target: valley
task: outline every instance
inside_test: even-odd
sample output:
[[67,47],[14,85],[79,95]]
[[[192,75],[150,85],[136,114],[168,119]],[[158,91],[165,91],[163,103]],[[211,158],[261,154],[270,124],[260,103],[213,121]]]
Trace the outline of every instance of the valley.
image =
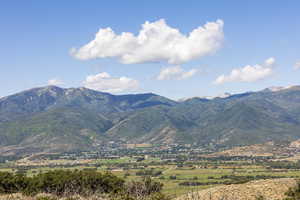
[[[197,191],[207,197],[207,192],[218,188],[243,192],[244,188],[270,181],[269,185],[275,184],[270,188],[261,189],[256,195],[261,195],[265,198],[284,180],[292,187],[296,180],[300,179],[300,107],[300,85],[274,91],[270,89],[207,99],[197,97],[178,102],[152,93],[144,94],[114,95],[83,88],[61,88],[54,86],[47,86],[28,90],[0,99],[0,171],[34,178],[60,169],[73,172],[111,174],[125,181],[125,185],[130,185],[137,181],[141,183],[148,177],[153,181],[163,184],[160,192],[170,199],[191,198],[185,195],[198,195]],[[283,198],[284,192],[275,197]],[[219,200],[223,193],[213,192],[218,194]],[[260,196],[251,196],[254,200]]]
[[[109,172],[121,178],[125,178],[128,183],[132,181],[143,180],[144,177],[150,177],[164,185],[162,192],[172,198],[179,198],[183,195],[193,192],[221,186],[232,186],[260,180],[275,180],[287,178],[291,180],[295,180],[300,178],[300,162],[296,161],[286,161],[295,154],[298,154],[299,148],[292,149],[291,145],[294,146],[295,142],[291,144],[286,143],[282,144],[269,143],[264,146],[269,148],[260,149],[260,145],[253,145],[245,147],[240,147],[245,150],[240,152],[240,154],[230,153],[227,152],[236,152],[236,147],[231,150],[225,150],[224,152],[214,153],[197,148],[191,145],[184,145],[154,146],[143,144],[130,145],[118,147],[117,145],[112,143],[104,150],[97,152],[84,152],[62,153],[40,154],[33,155],[26,157],[3,161],[0,167],[0,171],[6,171],[29,176],[34,176],[39,173],[44,173],[55,170],[91,170],[104,173]],[[251,149],[251,155],[248,154]]]

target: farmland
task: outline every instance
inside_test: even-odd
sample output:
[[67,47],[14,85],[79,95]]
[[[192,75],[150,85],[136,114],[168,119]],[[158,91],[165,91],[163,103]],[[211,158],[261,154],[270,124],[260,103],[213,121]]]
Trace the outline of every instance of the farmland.
[[184,160],[165,160],[155,157],[147,156],[147,158],[124,156],[122,157],[112,157],[108,159],[82,159],[76,160],[76,164],[72,164],[73,160],[64,159],[42,160],[26,160],[10,161],[1,165],[1,171],[8,171],[18,173],[25,173],[29,176],[33,176],[38,173],[45,172],[57,169],[84,170],[93,170],[101,172],[106,172],[108,171],[121,178],[125,178],[126,182],[141,180],[145,177],[150,177],[154,180],[164,184],[163,193],[173,197],[177,197],[190,192],[218,186],[244,183],[255,180],[285,178],[300,178],[300,168],[297,163],[287,162],[275,162],[265,159],[257,157],[247,158],[234,158],[230,159],[218,158],[212,159],[208,158],[204,158],[194,161],[188,159]]

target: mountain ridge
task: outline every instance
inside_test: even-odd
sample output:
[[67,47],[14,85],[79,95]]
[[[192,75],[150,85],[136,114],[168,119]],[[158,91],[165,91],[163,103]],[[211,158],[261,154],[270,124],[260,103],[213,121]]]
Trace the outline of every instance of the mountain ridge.
[[288,140],[292,141],[300,138],[300,86],[294,86],[274,91],[267,89],[260,91],[229,95],[225,97],[209,99],[193,98],[178,102],[152,93],[120,95],[114,95],[84,88],[62,88],[53,86],[35,88],[14,94],[0,99],[0,149],[9,149],[10,154],[16,149],[22,149],[30,152],[30,148],[35,147],[37,151],[58,152],[88,150],[97,150],[101,145],[105,145],[109,141],[115,141],[121,143],[150,143],[157,144],[192,143],[205,148],[213,146],[215,149],[254,144],[271,141]]

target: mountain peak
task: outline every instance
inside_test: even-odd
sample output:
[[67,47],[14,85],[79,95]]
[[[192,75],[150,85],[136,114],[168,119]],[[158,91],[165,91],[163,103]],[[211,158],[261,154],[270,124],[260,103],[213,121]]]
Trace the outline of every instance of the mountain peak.
[[[299,139],[300,121],[299,111],[300,105],[300,86],[293,86],[282,88],[270,88],[274,91],[288,91],[284,92],[263,91],[234,94],[225,93],[212,98],[195,97],[182,103],[178,103],[164,97],[152,93],[120,95],[113,95],[85,88],[62,88],[55,86],[47,86],[24,91],[0,100],[0,148],[15,145],[11,151],[17,154],[32,151],[32,145],[44,151],[63,152],[67,151],[92,150],[108,141],[121,141],[131,143],[142,143],[149,142],[155,144],[163,144],[175,141],[179,143],[196,143],[202,147],[212,144],[216,147],[230,147],[236,145],[246,145],[265,142],[272,140],[276,141],[287,138],[291,140]],[[26,149],[20,153],[20,149]]]
[[57,96],[63,93],[64,91],[64,89],[56,86],[51,85],[47,86],[38,88],[34,88],[34,89],[28,91],[34,92],[38,93],[36,94],[39,95],[48,94],[52,96]]

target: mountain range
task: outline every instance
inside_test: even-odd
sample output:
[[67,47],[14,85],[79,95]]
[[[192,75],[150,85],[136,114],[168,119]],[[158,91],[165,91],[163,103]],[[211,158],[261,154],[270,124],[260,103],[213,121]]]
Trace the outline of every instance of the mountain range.
[[47,86],[28,90],[9,96],[0,99],[0,154],[7,155],[46,152],[58,152],[95,150],[111,141],[122,143],[172,144],[177,143],[198,145],[200,147],[212,146],[226,148],[230,147],[264,143],[270,141],[293,141],[300,138],[300,86],[294,86],[282,88],[271,88],[256,92],[250,92],[213,98],[207,98],[195,97],[180,101],[176,101],[151,93],[142,94],[114,95],[84,88],[61,88],[54,86]]

